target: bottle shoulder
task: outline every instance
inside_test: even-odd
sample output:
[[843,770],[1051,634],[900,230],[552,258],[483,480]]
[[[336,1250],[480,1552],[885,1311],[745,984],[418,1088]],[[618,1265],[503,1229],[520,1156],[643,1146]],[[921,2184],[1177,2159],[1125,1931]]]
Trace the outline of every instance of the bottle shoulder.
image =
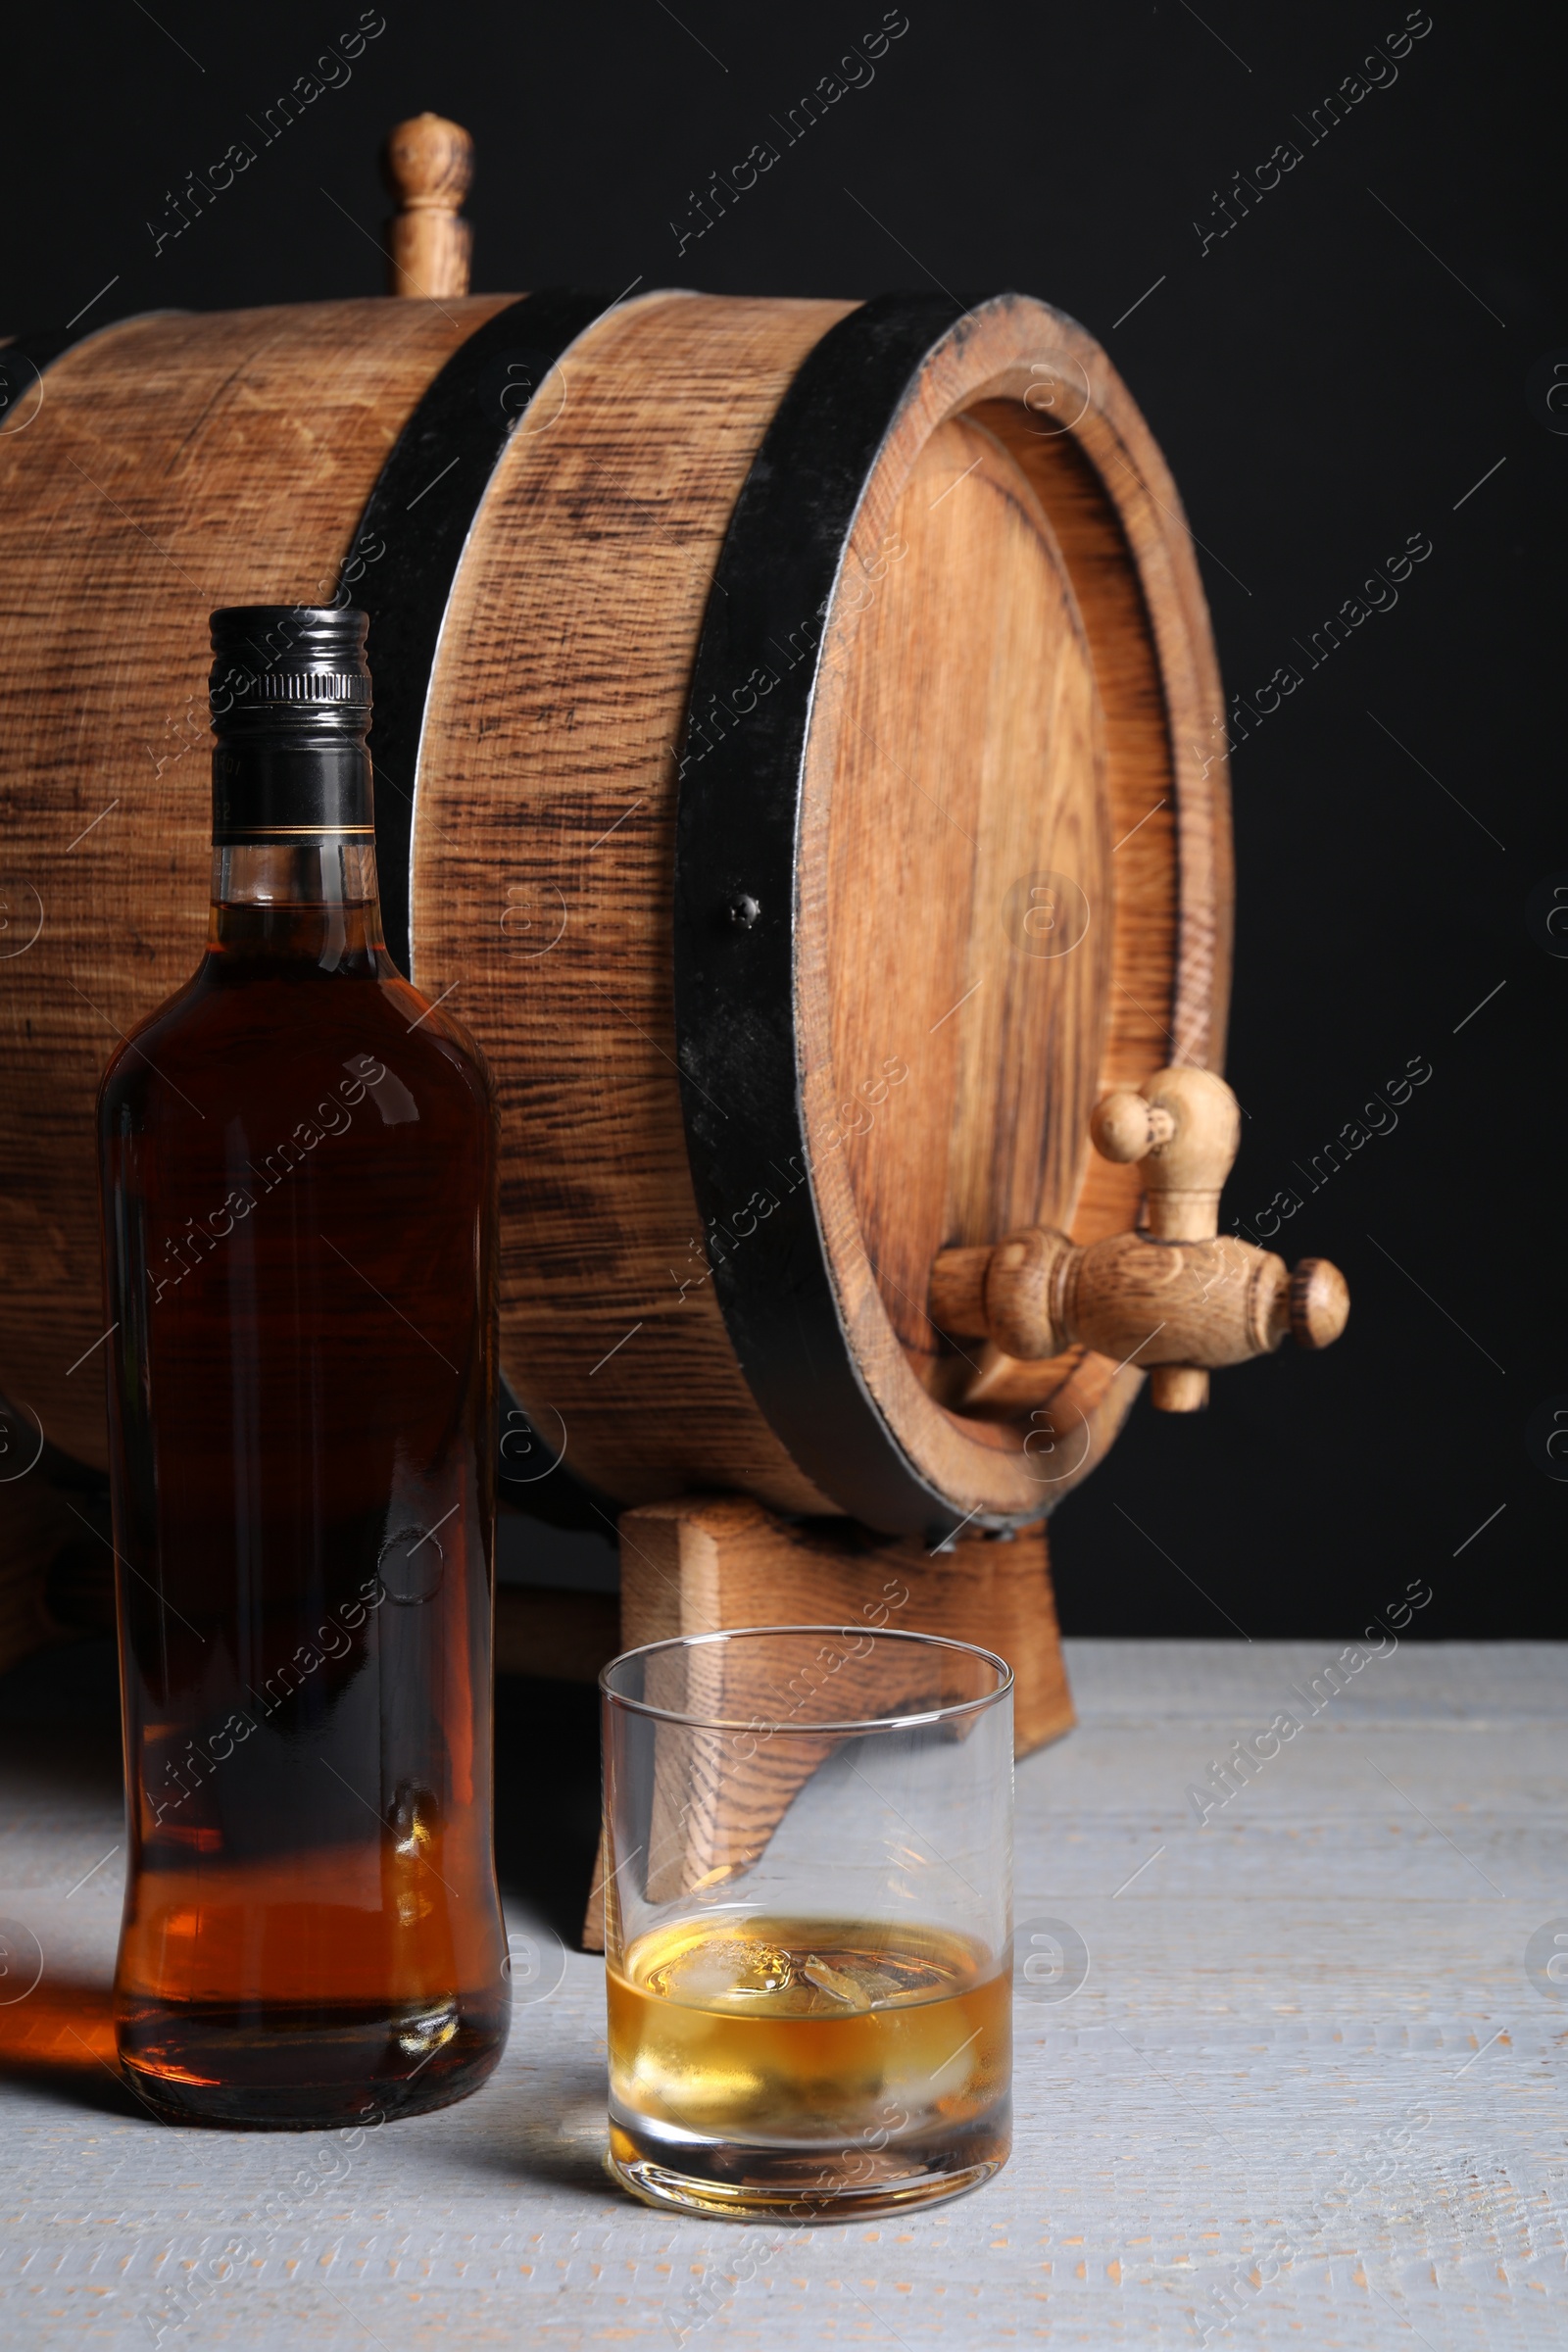
[[100,1119],[114,1102],[137,1096],[166,1047],[182,1039],[200,1017],[195,1005],[202,990],[200,967],[185,983],[123,1032],[111,1053],[99,1083],[98,1103]]
[[150,1115],[194,1127],[238,1117],[245,1126],[264,1101],[270,1121],[297,1099],[300,1120],[309,1120],[318,1092],[374,1103],[388,1126],[413,1125],[420,1114],[462,1119],[466,1106],[475,1120],[494,1125],[494,1089],[481,1052],[457,1022],[419,994],[390,965],[350,974],[279,968],[242,973],[216,967],[210,956],[189,982],[127,1035],[111,1059],[99,1091],[100,1127],[139,1125]]
[[422,1037],[463,1075],[490,1113],[496,1110],[496,1091],[493,1076],[481,1046],[461,1018],[440,999],[430,1000],[389,963],[381,980],[391,1002],[407,1020],[407,1035]]

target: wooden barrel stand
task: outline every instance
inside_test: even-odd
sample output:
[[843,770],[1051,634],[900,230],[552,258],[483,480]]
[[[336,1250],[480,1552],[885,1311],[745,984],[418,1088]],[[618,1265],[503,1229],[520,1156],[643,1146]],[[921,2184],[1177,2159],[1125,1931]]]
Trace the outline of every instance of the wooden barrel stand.
[[[1010,1540],[959,1539],[938,1551],[908,1538],[880,1538],[842,1519],[787,1523],[753,1500],[715,1495],[649,1505],[623,1514],[619,1527],[621,1564],[620,1636],[624,1647],[741,1626],[820,1625],[854,1633],[886,1630],[922,1633],[978,1644],[1004,1656],[1013,1669],[1014,1752],[1021,1756],[1066,1733],[1075,1719],[1060,1649],[1044,1527],[1034,1526]],[[604,1947],[602,1872],[597,1872],[582,1935],[586,1949]],[[721,1800],[710,1833],[722,1838],[725,1808]],[[779,1813],[795,1789],[788,1784],[774,1792]]]

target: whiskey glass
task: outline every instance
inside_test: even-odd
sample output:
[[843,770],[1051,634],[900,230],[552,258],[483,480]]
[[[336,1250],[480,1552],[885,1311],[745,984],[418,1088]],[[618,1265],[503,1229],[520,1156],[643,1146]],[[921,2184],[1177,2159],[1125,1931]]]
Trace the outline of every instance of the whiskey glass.
[[606,1938],[610,2071],[610,2171],[651,2205],[738,2218],[856,2219],[936,2201],[979,2185],[1004,2163],[1010,2147],[1012,1674],[1003,1659],[976,1647],[911,1633],[810,1626],[731,1631],[669,1640],[624,1653],[603,1671]]

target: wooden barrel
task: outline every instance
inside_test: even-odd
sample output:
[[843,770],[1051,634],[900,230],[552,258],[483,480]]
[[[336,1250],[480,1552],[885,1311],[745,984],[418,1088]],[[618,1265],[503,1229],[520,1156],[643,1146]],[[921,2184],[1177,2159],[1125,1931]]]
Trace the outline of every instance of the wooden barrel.
[[1141,1175],[1090,1156],[1087,1117],[1099,1094],[1175,1061],[1218,1065],[1227,1001],[1231,890],[1221,704],[1206,613],[1178,495],[1146,424],[1097,343],[1039,300],[889,296],[861,305],[660,293],[615,305],[578,294],[327,305],[124,321],[68,349],[12,346],[0,441],[0,526],[9,638],[0,690],[6,825],[0,1046],[0,1388],[24,1430],[92,1464],[106,1454],[91,1107],[108,1051],[195,966],[205,934],[209,831],[206,613],[220,603],[349,598],[371,613],[378,842],[389,945],[479,1038],[498,1082],[504,1127],[503,1362],[514,1404],[572,1472],[618,1504],[726,1488],[795,1512],[844,1511],[891,1535],[1038,1519],[1093,1465],[1120,1423],[1140,1374],[1076,1349],[1021,1387],[1004,1358],[974,1372],[927,1312],[936,1251],[1042,1221],[1087,1241],[1133,1223]]

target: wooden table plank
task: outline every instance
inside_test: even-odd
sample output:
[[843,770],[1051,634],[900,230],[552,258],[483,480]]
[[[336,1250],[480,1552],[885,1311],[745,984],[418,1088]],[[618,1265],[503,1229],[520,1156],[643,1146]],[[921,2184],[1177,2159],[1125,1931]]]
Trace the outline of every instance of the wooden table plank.
[[[188,2133],[144,2122],[96,2057],[117,1923],[120,1824],[102,1692],[62,1721],[59,1676],[0,1690],[0,1911],[39,1938],[45,1971],[34,1992],[0,2009],[0,2338],[10,2347],[319,2348],[718,2344],[748,2352],[824,2345],[1154,2347],[1235,2346],[1541,2348],[1564,2341],[1568,2005],[1526,1976],[1528,1937],[1568,1908],[1568,1650],[1544,1645],[1413,1645],[1370,1661],[1314,1715],[1300,1698],[1337,1644],[1068,1642],[1081,1729],[1018,1769],[1018,1919],[1065,1921],[1089,1949],[1089,1978],[1069,1999],[1019,1997],[1016,2153],[996,2183],[949,2208],[874,2228],[739,2229],[656,2215],[624,2201],[602,2177],[603,2020],[600,1967],[514,1915],[560,1986],[518,2009],[501,2073],[467,2105],[345,2143],[336,2136]],[[1231,1746],[1294,1706],[1302,1728],[1203,1826],[1187,1792]]]

